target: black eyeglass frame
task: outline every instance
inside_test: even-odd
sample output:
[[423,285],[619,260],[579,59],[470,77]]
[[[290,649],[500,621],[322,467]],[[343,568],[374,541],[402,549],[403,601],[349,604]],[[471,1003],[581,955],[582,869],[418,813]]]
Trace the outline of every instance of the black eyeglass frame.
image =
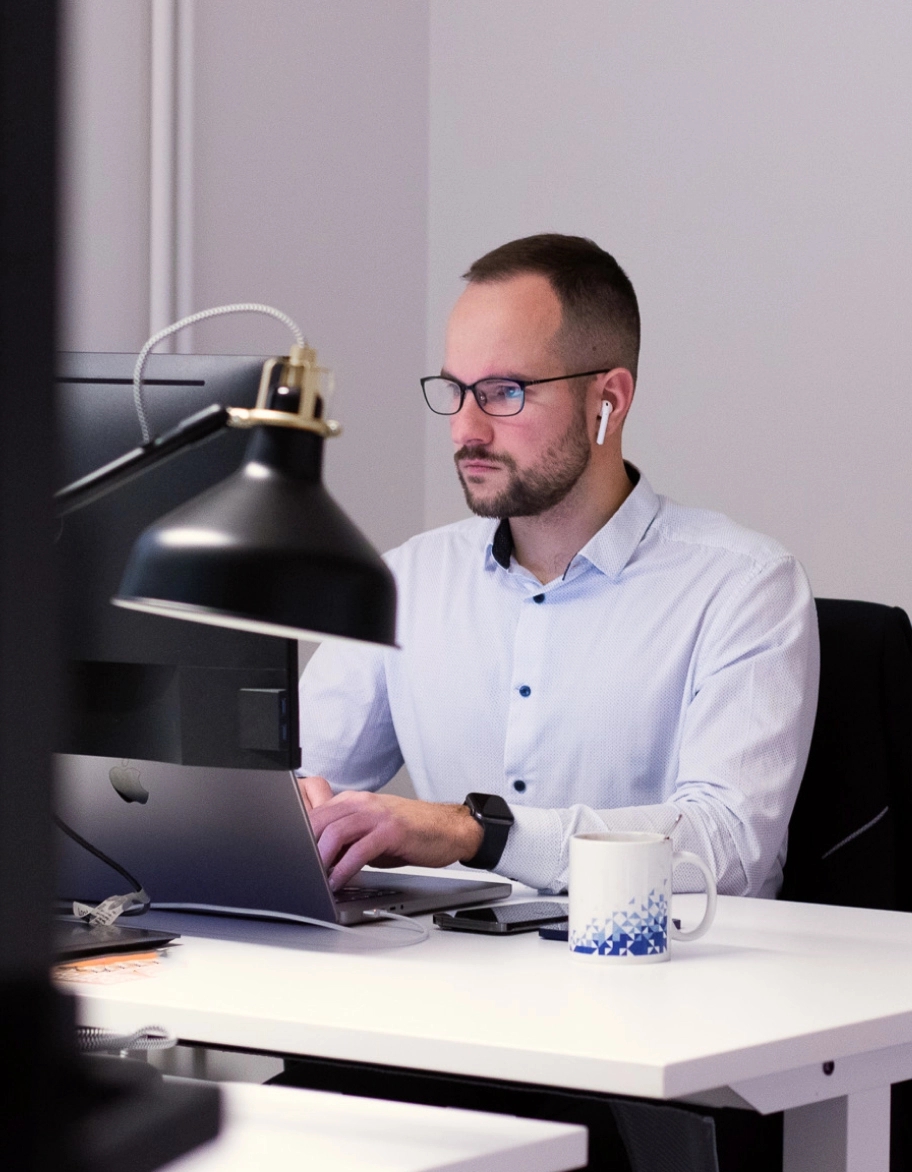
[[[473,384],[465,384],[453,377],[444,375],[428,376],[420,379],[423,394],[426,404],[433,413],[446,417],[458,414],[464,404],[467,392],[472,393],[480,410],[484,413],[497,418],[511,417],[520,413],[525,405],[525,392],[527,387],[607,373],[616,368],[612,367],[602,369],[532,380],[524,380],[491,376],[477,381]],[[522,400],[515,411],[498,413],[487,411],[477,388],[486,383],[510,384],[519,387],[522,393]],[[454,411],[442,412],[433,407],[428,399],[426,384],[433,381],[444,381],[457,386],[461,392],[458,406]]]

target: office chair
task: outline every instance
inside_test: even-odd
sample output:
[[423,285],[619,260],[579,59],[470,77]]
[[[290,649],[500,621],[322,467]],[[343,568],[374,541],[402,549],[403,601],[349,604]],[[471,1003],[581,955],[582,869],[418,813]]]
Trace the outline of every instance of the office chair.
[[[821,652],[820,695],[810,754],[789,828],[788,852],[780,898],[804,902],[912,911],[912,877],[907,864],[909,835],[912,830],[912,624],[903,609],[867,602],[817,599]],[[891,1121],[891,1172],[912,1170],[912,1081],[893,1086]]]
[[652,1103],[646,1104],[633,1101],[619,1100],[611,1103],[611,1110],[624,1143],[632,1172],[719,1172],[714,1119],[686,1109]]
[[912,877],[899,862],[912,822],[912,626],[904,610],[858,601],[817,599],[821,652],[821,672],[818,708],[809,758],[789,828],[788,853],[780,898],[798,901],[912,911]]

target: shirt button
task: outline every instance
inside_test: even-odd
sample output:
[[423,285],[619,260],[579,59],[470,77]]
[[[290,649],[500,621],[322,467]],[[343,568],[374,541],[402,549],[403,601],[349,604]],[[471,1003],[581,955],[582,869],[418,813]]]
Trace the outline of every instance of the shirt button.
[[512,783],[514,790],[519,793],[523,793],[526,789],[526,781],[519,779]]
[[538,604],[544,603],[545,599],[545,594],[540,593],[533,596],[533,601]]
[[531,695],[531,689],[528,685],[524,685],[519,688],[519,694],[523,697],[527,697]]

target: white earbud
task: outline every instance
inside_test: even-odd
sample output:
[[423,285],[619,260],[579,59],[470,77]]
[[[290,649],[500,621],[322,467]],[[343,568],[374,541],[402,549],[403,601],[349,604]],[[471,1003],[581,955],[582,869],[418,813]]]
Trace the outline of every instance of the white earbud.
[[612,405],[608,400],[603,400],[599,426],[596,443],[603,446],[605,438],[607,426],[612,410]]

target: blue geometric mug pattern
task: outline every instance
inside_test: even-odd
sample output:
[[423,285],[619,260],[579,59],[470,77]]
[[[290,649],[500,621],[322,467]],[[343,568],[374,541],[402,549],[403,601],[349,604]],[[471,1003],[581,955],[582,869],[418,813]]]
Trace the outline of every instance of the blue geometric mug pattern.
[[636,956],[661,955],[668,950],[668,900],[665,892],[651,889],[646,903],[636,907],[637,899],[631,899],[628,908],[599,919],[592,918],[582,932],[572,931],[569,943],[572,951],[590,954],[596,953],[606,956]]

